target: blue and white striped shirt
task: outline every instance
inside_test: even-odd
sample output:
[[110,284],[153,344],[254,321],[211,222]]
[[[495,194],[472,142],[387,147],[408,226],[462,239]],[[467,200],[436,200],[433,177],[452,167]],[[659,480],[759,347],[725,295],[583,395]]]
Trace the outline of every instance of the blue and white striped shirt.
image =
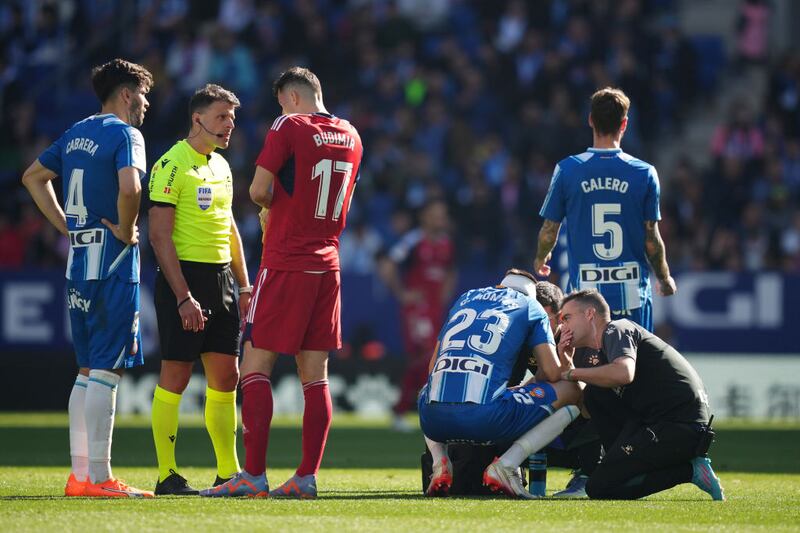
[[540,213],[543,218],[559,223],[566,218],[569,264],[569,290],[595,288],[605,297],[612,311],[641,308],[651,296],[648,265],[645,249],[645,221],[656,221],[660,219],[659,201],[660,189],[656,168],[617,149],[599,149],[589,148],[586,152],[566,158],[556,166],[548,192]]
[[119,241],[101,222],[104,217],[113,223],[119,223],[117,204],[119,190],[118,171],[126,167],[135,167],[142,177],[146,171],[145,147],[141,133],[112,114],[91,116],[75,124],[39,156],[39,163],[63,178],[63,199],[70,239],[70,247],[66,273],[66,278],[74,281],[106,279],[113,275],[124,281],[139,282],[139,248]]
[[439,350],[428,384],[428,400],[434,402],[487,404],[498,397],[506,390],[513,368],[521,350],[525,350],[528,356],[535,346],[546,343],[555,344],[546,312],[535,299],[513,289],[502,287],[485,287],[468,291],[461,295],[450,310],[448,318],[439,336]]

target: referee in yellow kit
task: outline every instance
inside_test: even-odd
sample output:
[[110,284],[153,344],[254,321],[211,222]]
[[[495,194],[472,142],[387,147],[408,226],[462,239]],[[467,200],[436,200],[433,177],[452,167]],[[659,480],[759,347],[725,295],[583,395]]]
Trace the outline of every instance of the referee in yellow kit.
[[[156,162],[150,175],[149,194],[152,206],[149,211],[149,235],[159,266],[155,289],[155,301],[162,357],[161,371],[152,406],[152,427],[158,461],[159,477],[155,490],[156,495],[189,495],[197,493],[177,471],[175,452],[181,395],[188,384],[195,361],[200,357],[207,377],[205,423],[214,447],[217,463],[216,486],[239,472],[235,441],[237,425],[235,397],[238,380],[239,324],[249,305],[251,292],[241,240],[231,209],[233,190],[231,169],[225,159],[214,150],[228,147],[239,101],[233,93],[217,85],[209,84],[193,94],[189,106],[191,128],[186,139],[179,141]],[[238,288],[238,309],[237,302],[235,284]]]

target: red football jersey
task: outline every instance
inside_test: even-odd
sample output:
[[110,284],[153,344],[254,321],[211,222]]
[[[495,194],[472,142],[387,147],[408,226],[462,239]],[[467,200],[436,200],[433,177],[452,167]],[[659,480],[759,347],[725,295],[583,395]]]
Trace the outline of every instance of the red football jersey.
[[344,228],[362,157],[361,139],[355,128],[347,121],[325,113],[283,115],[277,118],[268,133],[256,163],[276,176],[271,207],[266,226],[261,266],[271,269],[293,271],[324,271],[339,270],[339,236]]
[[421,230],[417,229],[406,234],[390,251],[390,256],[394,261],[403,265],[404,269],[404,283],[407,288],[423,292],[428,305],[436,309],[435,313],[440,313],[439,308],[445,303],[441,301],[441,294],[447,273],[455,266],[455,249],[452,241],[448,236],[437,239],[426,238]]

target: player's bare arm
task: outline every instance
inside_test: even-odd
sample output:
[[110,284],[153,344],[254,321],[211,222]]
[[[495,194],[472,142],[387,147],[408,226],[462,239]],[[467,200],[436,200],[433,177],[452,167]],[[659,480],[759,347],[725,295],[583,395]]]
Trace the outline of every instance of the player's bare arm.
[[542,380],[551,382],[555,382],[561,380],[562,368],[561,363],[553,345],[548,343],[542,343],[534,347],[534,353],[537,365],[537,380]]
[[106,219],[100,220],[112,233],[119,240],[129,245],[138,244],[138,229],[136,225],[141,201],[141,183],[139,177],[139,171],[133,167],[123,167],[118,172],[119,190],[117,202],[119,217],[118,225]]
[[581,381],[587,384],[601,387],[610,388],[624,386],[629,384],[633,381],[635,374],[635,361],[632,357],[623,356],[615,359],[610,363],[596,367],[588,368],[578,368],[568,370],[561,375],[563,379],[571,381]]
[[551,269],[548,263],[550,260],[552,251],[556,245],[561,223],[545,219],[538,236],[538,247],[536,257],[534,263],[534,271],[539,275],[545,277],[550,275]]
[[231,269],[239,289],[239,300],[240,316],[243,320],[249,306],[252,290],[249,279],[243,248],[239,231],[233,215],[231,215],[231,236],[230,240],[231,254]]
[[267,210],[270,208],[273,195],[272,190],[272,186],[275,179],[275,175],[261,166],[257,166],[254,176],[249,189],[250,198],[256,204]]
[[175,211],[174,207],[154,206],[149,209],[149,238],[160,267],[169,285],[176,297],[176,303],[185,330],[199,331],[203,329],[205,320],[200,304],[192,297],[182,272],[172,237],[175,220]]
[[51,181],[56,178],[56,174],[52,171],[45,167],[36,159],[28,168],[24,173],[22,178],[22,182],[29,192],[40,210],[60,233],[67,236],[68,234],[65,215],[58,201],[53,187]]
[[662,295],[667,296],[674,294],[677,290],[675,282],[671,276],[666,258],[665,246],[659,230],[657,221],[645,221],[645,248],[647,257],[650,264],[659,281],[659,290]]

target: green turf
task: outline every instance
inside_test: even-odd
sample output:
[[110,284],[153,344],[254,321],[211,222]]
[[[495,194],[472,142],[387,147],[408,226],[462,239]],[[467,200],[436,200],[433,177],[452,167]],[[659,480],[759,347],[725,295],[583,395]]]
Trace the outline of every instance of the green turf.
[[[65,415],[0,414],[0,531],[184,531],[188,532],[228,530],[257,531],[301,530],[306,531],[398,531],[550,531],[652,531],[725,530],[800,531],[800,426],[792,424],[722,425],[711,455],[725,485],[729,501],[716,504],[692,485],[684,485],[638,502],[554,501],[519,501],[479,498],[424,499],[420,494],[420,478],[417,467],[422,444],[419,433],[407,435],[390,432],[385,421],[365,421],[337,415],[319,481],[320,499],[316,501],[287,501],[209,500],[198,498],[161,498],[145,501],[67,499],[60,496],[68,471],[68,440]],[[113,455],[116,475],[135,485],[150,489],[155,479],[154,457],[147,419],[120,419],[115,435]],[[185,476],[198,487],[209,483],[214,477],[212,449],[200,419],[182,419],[177,456]],[[269,476],[275,486],[289,476],[299,457],[300,431],[296,420],[277,419],[271,435]],[[565,470],[549,469],[548,488],[554,490],[563,486],[569,476]]]

